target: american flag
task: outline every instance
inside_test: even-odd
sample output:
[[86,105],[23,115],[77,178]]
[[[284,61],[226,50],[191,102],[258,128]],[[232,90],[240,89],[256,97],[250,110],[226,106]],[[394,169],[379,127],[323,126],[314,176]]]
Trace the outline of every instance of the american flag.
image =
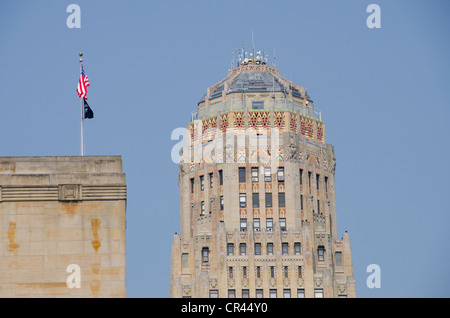
[[82,65],[82,70],[80,76],[77,89],[78,96],[81,98],[86,98],[87,91],[87,87],[90,86],[88,78],[85,73],[84,70],[83,66]]

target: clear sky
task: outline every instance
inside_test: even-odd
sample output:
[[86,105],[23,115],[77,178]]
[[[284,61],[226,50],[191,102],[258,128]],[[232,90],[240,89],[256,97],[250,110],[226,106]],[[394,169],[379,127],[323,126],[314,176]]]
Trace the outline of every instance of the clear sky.
[[[307,88],[326,125],[326,142],[334,144],[337,161],[336,174],[337,211],[339,238],[345,230],[350,234],[357,293],[358,297],[450,297],[450,251],[448,239],[450,220],[449,126],[450,110],[450,1],[383,1],[379,0],[281,1],[113,1],[57,0],[22,1],[2,0],[0,4],[0,58],[2,69],[0,80],[0,156],[67,156],[80,154],[80,101],[75,91],[79,74],[78,52],[84,51],[84,67],[91,83],[87,97],[96,118],[85,121],[86,155],[122,155],[128,188],[127,217],[127,296],[132,297],[169,297],[170,253],[173,234],[179,230],[178,166],[172,162],[170,154],[176,142],[169,139],[173,129],[186,126],[197,103],[208,87],[226,77],[233,51],[245,40],[246,48],[250,47],[252,30],[257,49],[267,51],[271,63],[275,51],[281,75]],[[366,7],[373,2],[381,7],[381,29],[368,29]],[[366,286],[367,268],[371,263],[381,266],[381,289],[371,289]],[[81,7],[81,28],[68,28],[66,7],[73,2]]]

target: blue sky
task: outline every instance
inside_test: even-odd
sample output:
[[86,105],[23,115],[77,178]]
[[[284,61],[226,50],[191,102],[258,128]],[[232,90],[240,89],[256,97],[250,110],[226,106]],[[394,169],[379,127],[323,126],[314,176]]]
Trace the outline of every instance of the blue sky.
[[[338,232],[350,232],[354,271],[358,297],[450,297],[448,230],[450,223],[449,148],[450,52],[450,3],[446,1],[311,1],[60,1],[1,1],[0,6],[0,59],[2,66],[0,108],[0,156],[80,155],[79,99],[75,92],[79,71],[78,52],[84,51],[84,66],[91,83],[88,92],[89,103],[96,117],[85,122],[86,155],[122,155],[128,188],[127,219],[127,296],[132,297],[169,297],[170,251],[173,234],[179,230],[179,198],[177,181],[178,167],[171,161],[170,152],[175,143],[170,138],[173,129],[186,126],[191,112],[206,89],[226,76],[235,47],[241,47],[242,37],[250,48],[252,30],[257,49],[268,51],[271,62],[275,51],[281,75],[307,88],[326,125],[326,142],[334,144],[337,160],[336,181]],[[81,7],[81,29],[68,29],[66,7],[73,2]],[[381,7],[381,29],[368,29],[366,8],[373,2]],[[377,263],[381,268],[381,289],[368,289],[366,267]]]

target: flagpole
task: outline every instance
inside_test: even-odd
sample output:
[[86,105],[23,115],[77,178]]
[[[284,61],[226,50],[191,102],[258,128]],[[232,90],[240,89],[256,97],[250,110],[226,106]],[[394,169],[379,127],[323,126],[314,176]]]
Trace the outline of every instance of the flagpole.
[[[84,122],[83,107],[84,109],[83,101],[84,97],[83,97],[80,99],[81,103],[81,141],[81,156],[84,156]],[[80,57],[80,77],[82,76],[82,65],[83,59],[81,58],[83,55],[83,53],[81,52],[79,53]]]

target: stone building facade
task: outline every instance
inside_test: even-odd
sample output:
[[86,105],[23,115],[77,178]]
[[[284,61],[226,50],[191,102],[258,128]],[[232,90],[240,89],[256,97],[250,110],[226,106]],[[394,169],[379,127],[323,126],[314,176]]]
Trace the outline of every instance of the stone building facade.
[[125,175],[122,171],[122,160],[120,156],[84,156],[82,157],[0,157],[0,297],[126,297],[126,186]]
[[278,69],[270,66],[258,56],[243,61],[229,71],[226,78],[208,89],[193,113],[187,128],[186,145],[183,149],[179,169],[180,209],[180,232],[174,235],[172,246],[170,297],[356,297],[355,282],[353,274],[349,234],[345,233],[338,240],[334,181],[336,160],[333,146],[325,143],[325,126],[320,111],[315,108],[305,89],[280,76]]

